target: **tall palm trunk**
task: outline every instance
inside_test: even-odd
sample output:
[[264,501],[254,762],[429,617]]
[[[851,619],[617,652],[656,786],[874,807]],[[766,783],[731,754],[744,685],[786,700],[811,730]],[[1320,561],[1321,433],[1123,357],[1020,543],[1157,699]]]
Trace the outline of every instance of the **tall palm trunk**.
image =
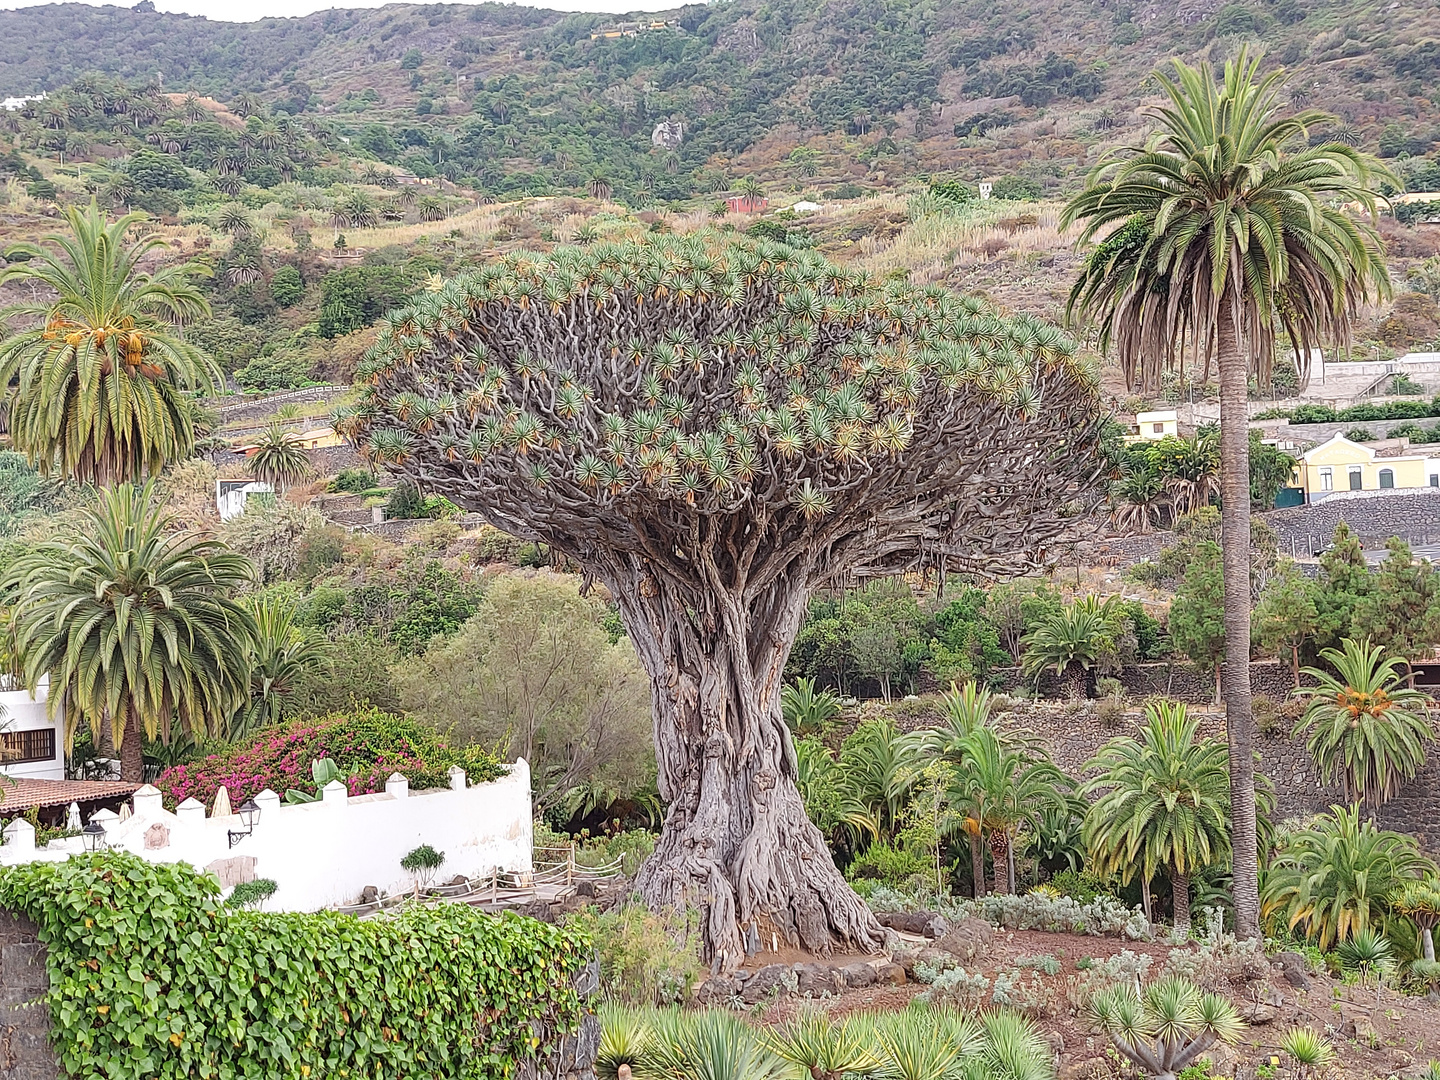
[[1238,937],[1258,939],[1258,859],[1253,747],[1254,728],[1249,665],[1251,639],[1250,582],[1250,507],[1248,407],[1248,344],[1242,350],[1228,291],[1221,303],[1218,332],[1221,429],[1220,433],[1225,647],[1222,677],[1226,709],[1231,795],[1233,867],[1233,899]]
[[978,832],[968,832],[971,855],[973,887],[973,896],[977,899],[986,896],[986,888],[984,868],[984,857]]
[[1191,927],[1191,917],[1189,891],[1190,879],[1188,875],[1172,871],[1171,876],[1173,899],[1174,923],[1176,930],[1188,933]]
[[144,783],[143,742],[141,726],[137,718],[132,716],[127,719],[120,750],[121,780],[130,783]]
[[998,895],[1008,895],[1008,855],[1010,843],[1008,832],[1002,828],[996,828],[991,831],[989,839],[993,864],[992,869],[992,892]]

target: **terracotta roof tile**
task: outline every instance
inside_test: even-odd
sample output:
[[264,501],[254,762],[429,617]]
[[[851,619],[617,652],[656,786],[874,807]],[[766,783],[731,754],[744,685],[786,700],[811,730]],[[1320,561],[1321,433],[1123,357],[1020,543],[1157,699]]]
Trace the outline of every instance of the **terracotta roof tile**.
[[142,785],[117,781],[81,781],[20,778],[0,783],[0,812],[8,813],[33,807],[44,807],[105,799],[122,798],[130,795]]

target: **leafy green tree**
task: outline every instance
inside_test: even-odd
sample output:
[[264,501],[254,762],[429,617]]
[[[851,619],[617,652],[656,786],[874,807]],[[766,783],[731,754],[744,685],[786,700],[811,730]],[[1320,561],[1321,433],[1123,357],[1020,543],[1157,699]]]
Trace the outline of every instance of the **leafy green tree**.
[[141,147],[132,153],[125,165],[125,171],[132,177],[137,191],[177,191],[189,188],[192,184],[189,172],[176,157]]
[[246,471],[259,482],[271,485],[274,490],[281,492],[315,473],[308,451],[297,433],[288,430],[277,420],[268,425],[254,441],[254,449],[245,463]]
[[1221,493],[1225,528],[1225,673],[1236,856],[1232,880],[1238,933],[1247,938],[1259,936],[1254,796],[1253,717],[1249,680],[1250,620],[1250,489],[1248,393],[1251,376],[1268,385],[1278,331],[1294,344],[1296,370],[1305,373],[1313,347],[1327,340],[1343,345],[1364,301],[1390,289],[1378,234],[1341,207],[1358,202],[1374,219],[1378,206],[1370,185],[1378,167],[1355,149],[1335,142],[1309,146],[1308,133],[1326,118],[1315,111],[1282,117],[1283,68],[1261,75],[1261,57],[1244,50],[1226,68],[1219,88],[1208,63],[1193,68],[1174,60],[1175,76],[1153,75],[1168,103],[1150,113],[1160,130],[1144,142],[1109,153],[1061,216],[1064,223],[1085,222],[1082,242],[1107,235],[1091,255],[1070,296],[1069,312],[1099,318],[1102,349],[1114,346],[1131,387],[1158,388],[1162,371],[1203,355],[1205,373],[1218,366],[1221,413]]
[[1379,828],[1370,820],[1361,818],[1358,804],[1347,808],[1336,806],[1305,829],[1286,835],[1271,862],[1261,900],[1263,918],[1275,919],[1283,930],[1298,931],[1324,951],[1360,932],[1381,928],[1391,911],[1391,897],[1409,881],[1435,875],[1435,865],[1420,853],[1412,837]]
[[1320,653],[1331,669],[1304,668],[1315,685],[1297,689],[1296,694],[1308,704],[1296,732],[1308,732],[1307,747],[1326,783],[1339,776],[1348,802],[1381,805],[1394,795],[1403,779],[1413,779],[1424,761],[1427,746],[1435,737],[1427,712],[1427,698],[1422,692],[1402,686],[1396,670],[1404,661],[1398,656],[1386,656],[1383,647],[1346,638],[1342,650],[1326,649]]
[[[1392,536],[1386,543],[1387,556],[1370,576],[1370,588],[1355,606],[1351,626],[1351,634],[1383,646],[1398,658],[1409,658],[1428,652],[1440,639],[1440,577],[1428,559],[1415,560],[1407,543]],[[1413,669],[1408,676],[1413,687]]]
[[[608,587],[651,680],[660,793],[667,802],[665,829],[635,888],[652,906],[682,908],[701,894],[708,953],[733,966],[744,956],[741,923],[764,909],[797,912],[793,938],[811,949],[878,938],[873,916],[831,865],[822,837],[803,817],[780,708],[781,675],[811,593],[846,575],[934,564],[943,551],[956,567],[1026,570],[1032,558],[1019,550],[1054,534],[1075,488],[1091,484],[1099,405],[1058,330],[1011,319],[1004,344],[978,363],[1007,365],[1004,381],[977,381],[964,347],[992,317],[986,304],[900,283],[873,284],[811,252],[705,233],[513,255],[425,294],[387,319],[358,375],[368,388],[340,424],[373,460],[566,555]],[[974,515],[995,515],[1004,503],[1004,533],[973,528]],[[999,405],[998,392],[1008,401],[1007,424],[976,425]]]
[[1291,484],[1298,461],[1291,455],[1275,446],[1263,442],[1258,431],[1251,431],[1249,451],[1250,483],[1250,493],[1253,506],[1261,510],[1274,509],[1276,498],[1282,489]]
[[1100,794],[1085,819],[1084,833],[1093,869],[1102,874],[1117,874],[1126,881],[1138,872],[1146,886],[1161,868],[1171,880],[1174,900],[1174,919],[1177,930],[1190,930],[1189,886],[1195,873],[1229,858],[1229,799],[1227,753],[1223,741],[1198,738],[1198,721],[1188,717],[1183,703],[1160,702],[1149,705],[1138,738],[1126,735],[1108,742],[1086,765],[1086,771],[1096,773],[1084,790]]
[[1317,648],[1338,647],[1343,639],[1355,637],[1354,616],[1362,601],[1372,591],[1374,580],[1360,542],[1343,521],[1336,526],[1331,545],[1320,557],[1321,574],[1314,594],[1317,622],[1315,640]]
[[1000,642],[1014,662],[1019,662],[1023,653],[1022,639],[1043,619],[1060,610],[1065,605],[1062,595],[1046,582],[1032,578],[998,583],[991,587],[985,599],[985,614],[995,628]]
[[47,673],[51,681],[51,707],[65,706],[67,744],[79,722],[87,724],[98,743],[101,726],[108,724],[120,752],[122,778],[143,783],[142,737],[168,742],[177,723],[198,734],[212,734],[247,696],[255,627],[251,615],[235,598],[253,579],[249,562],[211,538],[168,531],[172,519],[159,507],[153,480],[140,488],[127,483],[102,492],[99,504],[86,512],[73,537],[37,546],[12,564],[0,585],[12,611],[12,633],[24,678],[32,691]]
[[0,274],[0,284],[31,284],[42,299],[16,304],[0,312],[0,323],[42,321],[0,341],[0,385],[10,385],[9,422],[12,443],[47,475],[54,471],[89,483],[109,484],[158,474],[166,464],[188,457],[196,438],[187,392],[218,386],[222,380],[212,360],[176,332],[175,326],[209,314],[207,302],[191,281],[189,265],[171,265],[150,274],[139,269],[140,261],[165,242],[155,238],[126,243],[127,232],[144,217],[131,213],[109,224],[93,200],[87,209],[71,207],[65,211],[70,233],[47,236],[49,247],[25,243],[10,248],[11,263]]
[[940,683],[988,677],[993,668],[1006,664],[1009,658],[1000,645],[998,630],[986,612],[986,593],[972,586],[962,586],[952,600],[935,615],[935,635],[929,646],[929,667]]
[[295,266],[285,265],[276,270],[270,281],[270,292],[275,301],[283,308],[288,308],[299,302],[304,296],[304,283],[300,272]]
[[1226,628],[1224,620],[1224,579],[1221,548],[1213,542],[1204,541],[1194,546],[1192,559],[1186,568],[1169,613],[1169,635],[1174,646],[1198,667],[1214,673],[1218,701],[1220,694],[1221,663],[1226,657]]
[[1280,570],[1264,587],[1254,611],[1254,624],[1256,640],[1264,651],[1283,659],[1287,653],[1291,660],[1293,680],[1296,688],[1300,686],[1300,651],[1302,646],[1316,634],[1321,624],[1315,601],[1316,589],[1293,562],[1281,562]]
[[583,597],[576,578],[544,572],[533,575],[505,574],[491,583],[474,617],[451,639],[437,643],[395,672],[404,707],[437,728],[454,732],[463,742],[485,746],[508,744],[507,754],[530,762],[537,812],[563,806],[576,788],[599,780],[620,795],[633,794],[651,778],[652,760],[635,746],[643,744],[650,725],[646,679],[627,638],[612,645],[600,621],[605,611],[596,599]]

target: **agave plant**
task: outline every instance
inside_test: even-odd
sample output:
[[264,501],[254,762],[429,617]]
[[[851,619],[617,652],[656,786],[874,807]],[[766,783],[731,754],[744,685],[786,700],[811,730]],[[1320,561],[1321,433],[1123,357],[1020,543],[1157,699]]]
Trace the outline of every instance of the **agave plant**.
[[870,1016],[870,1037],[882,1060],[878,1074],[890,1080],[965,1080],[965,1059],[980,1052],[983,1038],[981,1025],[974,1018],[916,1006],[899,1012]]
[[1173,1080],[1177,1074],[1217,1042],[1232,1044],[1239,1038],[1245,1026],[1228,1000],[1214,993],[1206,993],[1184,979],[1170,978],[1153,983],[1142,992],[1128,987],[1115,987],[1094,997],[1091,1007],[1094,1017],[1117,1051],[1153,1080]]
[[751,1027],[734,1014],[714,1010],[686,1012],[676,1010],[655,1014],[650,1043],[644,1055],[643,1076],[662,1077],[666,1080],[791,1080],[791,1067],[761,1041]]
[[1307,748],[1326,782],[1338,774],[1342,781],[1347,802],[1384,803],[1398,791],[1401,780],[1413,778],[1423,763],[1427,744],[1435,738],[1421,692],[1403,687],[1397,669],[1403,662],[1400,657],[1386,656],[1384,648],[1344,638],[1341,650],[1323,649],[1321,655],[1335,671],[1307,667],[1303,670],[1315,683],[1294,692],[1309,704],[1296,730],[1308,732]]
[[600,1028],[600,1038],[595,1065],[597,1080],[624,1080],[643,1067],[646,1053],[651,1044],[652,1030],[648,1018],[642,1013],[607,1002],[602,1004],[597,1011]]
[[1360,975],[1362,987],[1368,986],[1368,980],[1373,974],[1377,979],[1377,988],[1394,966],[1394,955],[1389,939],[1367,928],[1357,932],[1337,946],[1336,953],[1343,967]]

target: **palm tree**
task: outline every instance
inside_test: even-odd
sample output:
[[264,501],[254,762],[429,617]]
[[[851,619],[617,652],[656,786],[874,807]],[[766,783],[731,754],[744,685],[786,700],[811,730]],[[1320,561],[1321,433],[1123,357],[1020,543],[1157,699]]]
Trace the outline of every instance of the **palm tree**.
[[[937,757],[955,764],[964,764],[964,740],[977,729],[989,725],[995,706],[995,699],[990,690],[972,680],[959,687],[952,682],[950,690],[941,696],[945,711],[944,723],[940,726],[919,731],[911,735],[913,753],[919,758]],[[970,849],[973,887],[976,899],[985,894],[984,863],[979,824],[977,820],[968,817],[961,823]]]
[[1435,865],[1420,853],[1412,837],[1379,828],[1371,821],[1361,819],[1358,806],[1332,808],[1329,814],[1320,816],[1309,828],[1287,836],[1267,870],[1260,908],[1265,919],[1276,915],[1288,931],[1297,929],[1324,951],[1358,933],[1381,926],[1391,910],[1391,897],[1409,881],[1435,875]]
[[1122,736],[1107,743],[1088,763],[1085,770],[1098,773],[1083,790],[1101,793],[1085,818],[1084,836],[1094,869],[1103,874],[1118,874],[1127,881],[1137,872],[1141,875],[1147,918],[1150,912],[1148,883],[1162,867],[1173,884],[1175,929],[1188,932],[1190,925],[1189,883],[1194,872],[1223,860],[1228,854],[1228,773],[1225,744],[1217,739],[1197,739],[1198,721],[1188,718],[1184,703],[1158,702],[1147,706],[1145,723],[1136,737]]
[[49,674],[51,708],[64,701],[67,743],[79,722],[85,722],[97,737],[103,724],[110,723],[115,745],[120,746],[122,779],[143,782],[142,735],[168,742],[177,723],[195,733],[217,733],[247,692],[250,654],[255,629],[250,614],[233,597],[254,579],[249,562],[211,538],[170,531],[172,520],[158,504],[154,479],[139,487],[126,483],[103,491],[98,505],[87,510],[72,539],[52,541],[30,550],[11,566],[0,585],[13,610],[15,648],[25,680],[32,690]]
[[308,452],[297,434],[287,430],[278,422],[272,422],[256,440],[254,452],[246,462],[246,471],[258,481],[268,484],[277,491],[283,491],[290,486],[311,476],[314,470]]
[[1016,835],[1027,826],[1034,828],[1045,808],[1062,805],[1070,782],[1051,761],[1010,745],[990,727],[977,727],[956,746],[959,759],[949,797],[950,805],[964,814],[967,828],[988,841],[992,857],[993,892],[1013,893],[1012,854]]
[[254,230],[254,223],[247,210],[239,204],[231,203],[221,208],[215,220],[216,227],[234,237],[245,237],[251,235]]
[[93,199],[88,209],[67,208],[71,234],[47,237],[59,251],[27,243],[15,246],[30,255],[29,261],[14,261],[0,273],[0,284],[27,281],[56,296],[13,306],[0,313],[0,324],[18,319],[40,322],[0,342],[0,386],[10,385],[10,426],[12,441],[45,475],[56,470],[71,478],[102,485],[157,474],[168,463],[188,456],[195,440],[185,393],[212,387],[222,381],[214,361],[176,332],[175,325],[210,313],[206,300],[190,281],[190,266],[170,266],[149,274],[138,269],[139,260],[163,242],[155,238],[126,244],[126,232],[143,217],[129,214],[109,225]]
[[226,735],[229,740],[237,741],[260,727],[281,721],[286,704],[302,678],[319,670],[323,666],[327,654],[326,641],[294,623],[295,605],[275,596],[247,599],[245,606],[255,626],[254,649],[251,661],[248,699],[230,719]]
[[1339,774],[1347,802],[1380,805],[1397,793],[1401,779],[1413,779],[1425,759],[1426,745],[1435,738],[1422,692],[1404,687],[1397,669],[1403,660],[1396,656],[1386,657],[1384,648],[1346,638],[1342,642],[1343,650],[1325,649],[1319,654],[1335,670],[1304,668],[1315,684],[1298,689],[1293,693],[1309,703],[1296,731],[1308,731],[1307,748],[1326,783]]
[[919,778],[920,772],[912,744],[887,720],[873,720],[861,724],[843,744],[840,756],[842,796],[862,812],[873,825],[872,832],[881,838],[892,835],[900,821],[911,790]]
[[1087,672],[1115,655],[1123,617],[1115,597],[1108,597],[1103,601],[1090,594],[1045,616],[1021,641],[1024,650],[1022,670],[1026,676],[1036,678],[1047,668],[1053,668],[1057,677],[1062,679],[1072,697],[1086,697]]
[[1175,77],[1154,75],[1169,104],[1150,113],[1161,129],[1146,142],[1109,153],[1061,216],[1064,227],[1083,220],[1082,244],[1110,231],[1089,258],[1069,297],[1068,314],[1099,318],[1102,348],[1114,346],[1131,387],[1155,388],[1163,369],[1183,366],[1186,353],[1218,364],[1220,382],[1226,650],[1223,677],[1227,705],[1233,813],[1234,897],[1238,933],[1251,939],[1259,934],[1252,708],[1249,680],[1250,610],[1248,381],[1268,382],[1278,328],[1293,344],[1298,371],[1305,375],[1313,347],[1326,340],[1343,344],[1364,300],[1389,291],[1378,233],[1350,218],[1341,204],[1357,202],[1374,217],[1377,202],[1369,187],[1378,167],[1348,146],[1328,142],[1310,148],[1307,135],[1323,114],[1280,115],[1283,70],[1259,77],[1260,57],[1243,52],[1226,66],[1219,89],[1209,64],[1193,68],[1175,60]]

